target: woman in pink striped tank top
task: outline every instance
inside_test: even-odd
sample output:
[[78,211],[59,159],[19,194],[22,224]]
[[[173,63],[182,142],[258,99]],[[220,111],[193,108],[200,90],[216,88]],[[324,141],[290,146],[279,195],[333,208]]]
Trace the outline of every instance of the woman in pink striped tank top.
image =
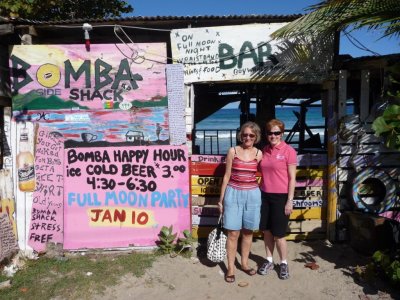
[[228,235],[227,246],[227,258],[228,262],[227,271],[225,275],[225,281],[232,284],[235,280],[235,262],[239,236],[242,234],[241,245],[241,270],[251,276],[256,275],[256,270],[248,265],[248,260],[253,238],[253,231],[259,229],[261,198],[261,194],[257,180],[256,175],[258,164],[262,157],[261,151],[253,146],[260,141],[261,135],[261,131],[258,125],[253,122],[246,122],[241,128],[237,136],[239,141],[241,141],[241,145],[229,149],[226,160],[226,169],[222,184],[219,205],[220,211],[223,215],[224,227],[227,231]]

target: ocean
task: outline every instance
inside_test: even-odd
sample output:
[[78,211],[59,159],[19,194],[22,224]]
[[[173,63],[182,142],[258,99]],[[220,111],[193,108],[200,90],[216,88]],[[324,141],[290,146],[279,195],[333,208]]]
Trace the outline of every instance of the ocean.
[[[200,122],[196,124],[196,140],[195,144],[201,154],[220,154],[225,155],[230,147],[236,145],[236,131],[240,125],[240,113],[239,109],[228,109],[224,108],[216,112]],[[323,144],[325,119],[322,116],[321,106],[313,106],[307,108],[306,121],[306,125],[309,126],[313,134],[319,133],[321,141]],[[293,111],[300,112],[300,107],[294,106],[276,106],[276,117],[285,123],[285,132],[284,139],[287,137],[290,131],[297,122],[297,118],[293,112]],[[293,147],[297,148],[298,132],[295,132],[291,140]],[[251,113],[255,113],[255,109],[251,109]],[[312,128],[316,126],[321,128]],[[308,136],[306,132],[306,140]]]

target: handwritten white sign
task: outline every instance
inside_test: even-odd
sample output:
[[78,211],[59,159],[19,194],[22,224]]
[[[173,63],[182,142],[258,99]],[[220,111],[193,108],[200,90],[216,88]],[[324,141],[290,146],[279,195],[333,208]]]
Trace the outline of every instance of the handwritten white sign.
[[273,32],[287,24],[288,23],[269,23],[267,24],[257,24],[179,29],[171,31],[171,43],[172,55],[175,63],[184,64],[185,83],[208,81],[240,80],[245,81],[289,81],[320,82],[327,74],[333,55],[333,35],[311,41],[297,39],[296,41],[278,41],[271,38]]

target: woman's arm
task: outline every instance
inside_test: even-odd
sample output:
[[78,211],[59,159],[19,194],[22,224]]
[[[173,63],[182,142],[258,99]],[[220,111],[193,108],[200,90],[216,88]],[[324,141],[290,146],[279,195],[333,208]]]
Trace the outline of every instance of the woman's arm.
[[[262,151],[263,150],[257,150],[257,157],[256,158],[258,163],[260,162],[263,156]],[[258,164],[258,169],[259,169],[259,165]]]
[[221,186],[220,198],[218,204],[220,212],[222,213],[223,209],[223,203],[225,191],[231,175],[231,171],[232,163],[234,156],[234,148],[230,148],[227,153],[226,166],[225,172]]
[[288,166],[288,175],[289,179],[288,188],[288,198],[285,207],[285,213],[286,215],[290,215],[292,213],[293,209],[293,204],[294,194],[296,182],[296,166],[295,164],[291,164],[289,165]]

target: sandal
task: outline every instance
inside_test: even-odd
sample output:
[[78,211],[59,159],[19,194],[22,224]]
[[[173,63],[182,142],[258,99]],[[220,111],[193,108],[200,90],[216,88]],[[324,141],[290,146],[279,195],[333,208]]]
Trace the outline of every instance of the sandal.
[[235,275],[225,275],[225,276],[224,278],[227,283],[234,283],[235,281]]
[[257,273],[257,271],[253,268],[249,268],[251,269],[243,269],[241,270],[247,274],[247,275],[252,276],[256,275]]

